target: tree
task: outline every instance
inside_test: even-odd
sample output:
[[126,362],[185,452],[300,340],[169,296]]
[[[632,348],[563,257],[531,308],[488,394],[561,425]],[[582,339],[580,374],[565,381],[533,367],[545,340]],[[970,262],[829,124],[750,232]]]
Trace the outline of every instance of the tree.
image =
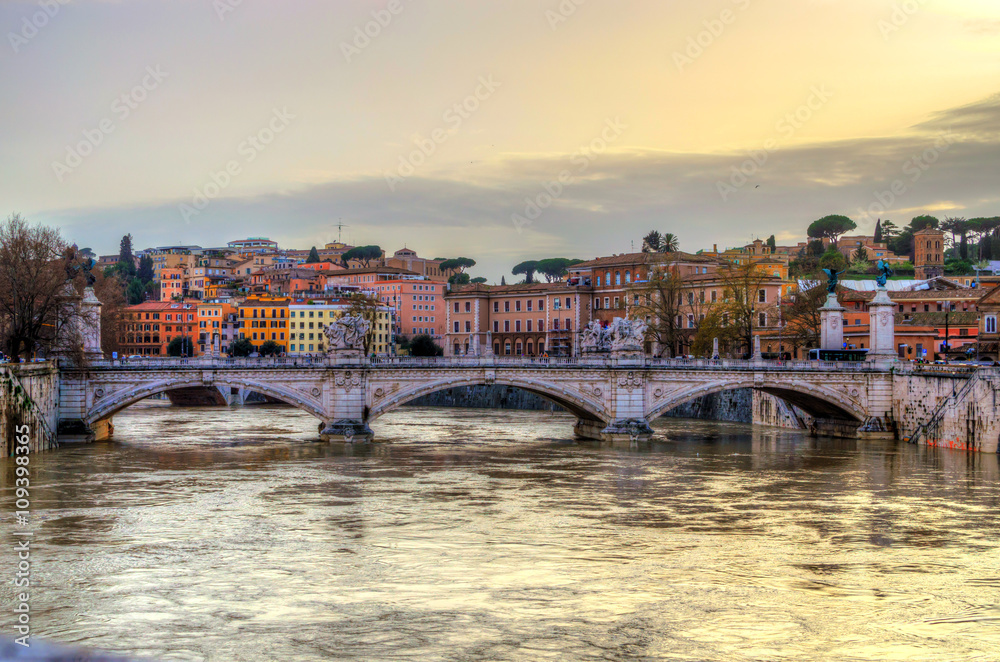
[[465,269],[470,268],[476,265],[476,261],[470,258],[464,257],[458,257],[445,260],[439,265],[441,270],[456,273],[464,273]]
[[443,355],[443,349],[434,342],[430,335],[422,334],[414,337],[410,342],[409,347],[411,356],[420,357],[434,357]]
[[877,244],[883,242],[883,235],[881,221],[880,219],[877,219],[876,225],[874,231],[873,242]]
[[503,276],[501,277],[501,281],[500,285],[503,286],[505,286],[506,285],[505,281],[505,277]]
[[470,283],[475,284],[483,284],[487,282],[487,279],[484,277],[475,277],[470,280]]
[[672,233],[663,233],[660,246],[660,252],[668,253],[677,252],[679,249],[679,240],[677,236]]
[[305,262],[308,264],[319,263],[321,260],[317,250],[316,246],[312,246],[312,247]]
[[847,268],[847,262],[842,253],[836,249],[835,245],[831,245],[829,249],[822,255],[819,261],[819,267],[823,269],[832,269],[837,271],[841,271]]
[[132,235],[128,234],[122,237],[120,244],[120,250],[118,263],[120,272],[130,277],[136,275],[136,269],[132,245]]
[[233,342],[230,346],[230,354],[234,357],[246,357],[255,351],[255,347],[248,338],[242,337]]
[[771,249],[772,253],[776,250],[776,239],[774,234],[771,234],[766,241],[766,245]]
[[914,233],[927,228],[937,229],[939,225],[939,221],[936,217],[928,215],[922,215],[912,218],[909,226],[910,230]]
[[558,258],[549,258],[538,261],[537,269],[546,279],[550,283],[561,279],[567,275],[569,267],[582,261],[578,259]]
[[276,356],[282,352],[282,346],[273,340],[268,340],[263,342],[258,350],[261,357],[265,357]]
[[651,252],[659,252],[662,239],[661,233],[655,230],[652,230],[643,237],[642,244],[642,252],[646,253]]
[[807,255],[819,257],[826,251],[822,240],[817,240],[808,241],[805,251],[806,250]]
[[720,353],[721,355],[737,341],[736,327],[728,323],[728,316],[724,309],[717,308],[709,311],[700,322],[691,343],[691,353],[695,356],[712,358],[714,347],[715,339],[719,339]]
[[193,346],[192,339],[186,336],[178,336],[171,340],[167,347],[167,355],[173,357],[191,357],[193,354]]
[[892,221],[887,219],[886,221],[880,221],[883,240],[887,241],[899,234],[899,228]]
[[763,287],[772,277],[755,263],[750,262],[741,265],[729,264],[720,269],[719,274],[724,286],[723,300],[721,305],[716,308],[722,316],[721,321],[724,326],[732,328],[732,337],[744,349],[744,353],[750,353],[753,346],[753,330],[760,327],[756,318],[758,313],[766,312],[775,305],[775,301],[763,303],[759,301],[759,293]]
[[364,268],[370,267],[372,261],[381,259],[382,255],[382,249],[376,245],[365,245],[367,246],[353,247],[341,255],[341,261],[344,267],[349,267],[350,260],[355,260],[361,263]]
[[793,349],[801,348],[807,350],[819,347],[822,327],[820,309],[826,298],[826,288],[822,278],[814,274],[816,285],[809,289],[797,291],[791,298],[791,304],[783,308],[783,320],[785,324],[783,336]]
[[59,259],[65,245],[58,231],[52,228],[30,225],[17,213],[0,223],[0,334],[5,352],[16,361],[20,357],[30,358],[39,348],[48,347],[53,339],[53,332],[63,313],[58,298],[64,287],[67,275]]
[[525,284],[530,284],[534,282],[534,275],[538,268],[538,260],[528,260],[517,264],[512,268],[511,273],[515,275],[525,275]]
[[145,299],[146,286],[138,278],[134,278],[129,281],[125,291],[125,295],[129,305],[136,305],[143,302]]
[[838,237],[845,233],[856,229],[857,225],[854,221],[847,217],[842,215],[829,215],[812,222],[809,226],[807,232],[808,236],[812,238],[828,238],[835,243]]
[[454,285],[465,285],[471,283],[471,276],[467,273],[456,273],[451,275],[448,279],[448,283]]
[[866,267],[869,262],[867,250],[864,245],[859,245],[852,255],[852,262],[857,263],[865,263]]
[[140,259],[139,266],[135,276],[144,284],[152,282],[155,276],[152,257],[144,254]]
[[633,306],[630,317],[648,320],[647,339],[652,341],[657,356],[667,355],[672,357],[677,353],[680,342],[684,336],[682,314],[681,310],[683,281],[673,264],[654,267],[645,283],[636,286],[635,292],[639,297],[639,303]]

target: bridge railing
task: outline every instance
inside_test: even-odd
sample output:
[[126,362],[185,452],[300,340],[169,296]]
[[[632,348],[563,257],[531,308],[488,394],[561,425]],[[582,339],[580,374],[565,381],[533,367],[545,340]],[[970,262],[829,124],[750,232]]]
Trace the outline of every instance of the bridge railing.
[[[492,366],[515,366],[529,368],[644,368],[670,370],[722,370],[755,371],[769,370],[807,372],[884,372],[885,368],[866,362],[839,362],[808,360],[764,360],[665,358],[652,357],[620,358],[600,354],[569,357],[487,356],[420,357],[402,356],[377,356],[360,359],[360,366],[430,368]],[[341,363],[335,357],[306,355],[290,357],[197,357],[193,358],[153,357],[91,361],[90,367],[96,369],[137,370],[156,370],[180,368],[195,369],[267,369],[324,368],[358,366],[358,361]]]

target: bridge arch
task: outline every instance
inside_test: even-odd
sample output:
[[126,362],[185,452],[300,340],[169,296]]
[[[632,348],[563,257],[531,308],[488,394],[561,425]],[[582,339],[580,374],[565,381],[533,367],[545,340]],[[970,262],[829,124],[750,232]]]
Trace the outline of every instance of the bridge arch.
[[[487,381],[482,375],[463,375],[434,380],[430,382],[403,388],[379,398],[380,388],[374,388],[374,402],[369,411],[367,419],[370,422],[387,413],[417,398],[447,389],[471,386],[497,385],[519,388],[537,395],[564,408],[581,419],[594,421],[606,424],[612,419],[604,403],[578,392],[563,387],[557,383],[550,383],[532,379],[497,375],[495,379]],[[377,387],[380,380],[373,380],[373,387]]]
[[126,407],[151,396],[171,390],[192,387],[206,387],[223,386],[244,388],[264,394],[303,410],[322,420],[326,418],[321,402],[317,399],[308,397],[301,393],[288,388],[263,381],[233,377],[217,377],[207,383],[199,375],[175,379],[162,379],[140,383],[128,388],[115,391],[95,401],[92,407],[88,410],[86,421],[89,426],[99,421],[109,418]]
[[862,422],[866,419],[867,413],[862,403],[848,394],[827,386],[821,386],[807,382],[781,381],[775,379],[757,380],[751,375],[742,379],[732,380],[728,379],[693,385],[669,394],[662,400],[654,404],[647,415],[647,420],[651,422],[672,409],[700,397],[723,391],[744,388],[757,389],[793,404],[812,416],[822,419],[838,419]]

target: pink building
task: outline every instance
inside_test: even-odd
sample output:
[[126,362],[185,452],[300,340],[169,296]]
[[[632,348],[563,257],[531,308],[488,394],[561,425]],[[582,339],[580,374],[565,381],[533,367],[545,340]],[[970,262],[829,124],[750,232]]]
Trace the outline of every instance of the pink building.
[[421,279],[402,279],[380,280],[370,284],[364,285],[364,289],[376,295],[382,303],[393,309],[394,335],[410,338],[417,335],[426,334],[432,336],[438,344],[443,342],[445,331],[445,307],[444,296],[447,284]]

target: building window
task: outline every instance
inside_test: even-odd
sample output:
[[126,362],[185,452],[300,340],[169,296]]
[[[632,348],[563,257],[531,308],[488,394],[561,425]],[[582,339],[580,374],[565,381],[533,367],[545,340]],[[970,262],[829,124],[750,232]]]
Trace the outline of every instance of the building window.
[[766,290],[762,289],[761,288],[758,292],[758,302],[762,303],[766,303]]
[[508,320],[504,320],[504,332],[509,332],[510,330],[510,321]]
[[527,333],[532,331],[532,319],[531,321],[530,319],[526,321],[526,329]]
[[493,332],[498,334],[499,330],[499,321],[495,320],[494,319],[493,326]]
[[995,334],[997,331],[997,319],[995,315],[987,315],[985,318],[985,333],[991,334]]
[[617,285],[621,285],[621,273],[616,271],[615,274],[615,284]]
[[631,283],[631,274],[629,270],[626,270],[625,275],[625,282],[626,284]]
[[454,302],[454,312],[457,313],[459,312],[459,302],[455,301],[457,302]]
[[459,323],[460,322],[456,321],[454,323],[454,332],[458,333],[459,331]]
[[471,302],[466,301],[465,304],[465,312],[471,312]]
[[766,313],[760,312],[762,313],[758,313],[758,327],[767,327],[767,322]]
[[467,332],[471,332],[471,323],[470,321],[466,321],[465,324],[465,331]]
[[499,312],[499,302],[495,301],[493,303],[493,312]]
[[515,310],[516,312],[520,312],[521,310],[521,302],[522,301],[519,300],[515,301]]
[[504,312],[509,312],[510,310],[510,303],[509,301],[505,301],[504,304]]
[[544,306],[544,301],[545,300],[542,299],[538,300],[538,311],[544,311],[545,307]]

